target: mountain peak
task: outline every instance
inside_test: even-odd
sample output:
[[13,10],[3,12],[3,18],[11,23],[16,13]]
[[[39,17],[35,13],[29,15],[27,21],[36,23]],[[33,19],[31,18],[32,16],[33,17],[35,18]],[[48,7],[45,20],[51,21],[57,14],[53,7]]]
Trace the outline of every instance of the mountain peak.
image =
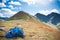
[[[46,23],[48,22],[51,21],[52,24],[56,24],[60,22],[60,14],[57,13],[55,12],[51,12],[49,15],[46,16],[45,15],[39,13],[39,14],[38,13],[35,15],[40,21],[42,21],[42,22],[46,22]],[[52,18],[52,19],[51,18]],[[50,20],[51,19],[51,20]]]
[[27,12],[21,11],[20,11],[14,15],[7,20],[17,20],[21,19],[28,20],[32,20],[33,19],[31,15],[30,16]]

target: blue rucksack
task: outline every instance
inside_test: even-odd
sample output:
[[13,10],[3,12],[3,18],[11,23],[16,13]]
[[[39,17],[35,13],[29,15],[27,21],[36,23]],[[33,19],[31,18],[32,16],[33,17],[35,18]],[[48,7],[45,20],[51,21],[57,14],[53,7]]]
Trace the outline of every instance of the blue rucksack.
[[6,32],[6,38],[8,38],[19,37],[24,38],[24,36],[23,29],[18,27],[13,27],[15,28],[12,28]]

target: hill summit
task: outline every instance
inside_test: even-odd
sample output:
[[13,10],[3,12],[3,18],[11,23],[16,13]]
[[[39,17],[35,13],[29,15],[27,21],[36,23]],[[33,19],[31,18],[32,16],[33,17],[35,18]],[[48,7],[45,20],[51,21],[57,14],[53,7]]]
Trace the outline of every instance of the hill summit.
[[27,20],[32,20],[33,18],[32,17],[34,16],[32,16],[27,13],[23,11],[20,11],[14,15],[8,19],[11,20],[16,20],[20,19]]

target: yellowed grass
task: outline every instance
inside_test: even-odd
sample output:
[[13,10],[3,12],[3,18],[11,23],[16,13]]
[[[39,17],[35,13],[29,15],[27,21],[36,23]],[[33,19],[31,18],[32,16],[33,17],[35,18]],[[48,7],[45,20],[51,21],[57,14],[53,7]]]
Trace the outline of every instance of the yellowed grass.
[[[31,21],[21,20],[13,20],[9,21],[4,21],[3,25],[6,27],[4,28],[6,31],[13,27],[15,27],[17,24],[22,25],[18,27],[24,28],[23,29],[25,37],[24,39],[18,38],[15,40],[60,40],[60,35],[58,31],[58,30],[53,29],[46,25],[40,22],[36,21],[35,22]],[[1,40],[5,39],[3,40],[9,40],[5,38],[6,39],[2,38],[1,39]],[[9,39],[12,40],[14,39]]]

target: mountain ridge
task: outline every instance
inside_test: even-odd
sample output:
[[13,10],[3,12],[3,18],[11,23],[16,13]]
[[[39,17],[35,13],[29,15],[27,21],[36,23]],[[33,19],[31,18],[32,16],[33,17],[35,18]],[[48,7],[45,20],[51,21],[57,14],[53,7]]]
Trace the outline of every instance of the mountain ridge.
[[37,18],[43,22],[47,22],[46,23],[50,21],[51,21],[52,24],[57,25],[55,24],[60,23],[60,14],[53,12],[52,13],[46,16],[42,14],[38,13],[35,15]]
[[0,17],[0,20],[7,20],[9,18],[7,17]]

